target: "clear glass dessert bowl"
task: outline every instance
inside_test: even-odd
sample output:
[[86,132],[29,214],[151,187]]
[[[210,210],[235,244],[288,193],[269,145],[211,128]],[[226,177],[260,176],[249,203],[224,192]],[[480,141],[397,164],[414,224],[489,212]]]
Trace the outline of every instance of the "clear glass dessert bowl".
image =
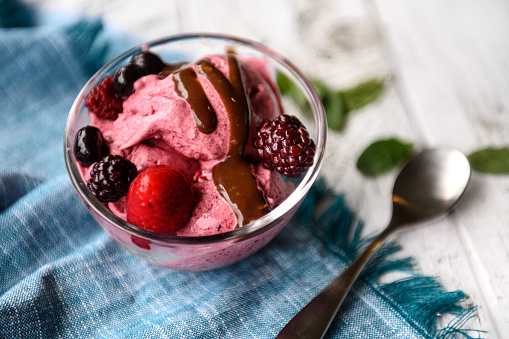
[[[64,153],[66,168],[72,183],[90,213],[107,234],[128,252],[150,263],[170,269],[196,271],[213,269],[232,264],[251,255],[264,246],[280,232],[291,219],[304,199],[318,175],[324,155],[327,127],[325,113],[320,99],[310,82],[292,63],[278,53],[258,43],[226,35],[210,34],[183,34],[141,44],[125,52],[100,69],[85,85],[76,98],[71,108],[66,125],[64,139]],[[299,105],[294,104],[290,98],[283,97],[282,103],[284,112],[298,117],[303,122],[316,145],[314,164],[295,181],[295,190],[278,206],[262,217],[246,225],[221,234],[192,237],[173,236],[157,233],[132,225],[114,214],[91,193],[82,177],[73,151],[76,132],[91,122],[84,102],[88,93],[107,76],[114,74],[116,70],[128,63],[132,55],[147,48],[156,53],[166,62],[194,61],[208,54],[229,52],[233,51],[238,55],[247,55],[266,59],[276,83],[276,74],[282,74],[291,84],[293,98],[299,97]]]

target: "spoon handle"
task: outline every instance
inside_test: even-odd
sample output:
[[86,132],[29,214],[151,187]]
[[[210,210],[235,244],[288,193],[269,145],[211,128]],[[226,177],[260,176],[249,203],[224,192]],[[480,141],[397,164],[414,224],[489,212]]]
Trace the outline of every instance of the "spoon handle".
[[372,255],[383,243],[392,231],[392,229],[388,227],[337,277],[321,292],[302,309],[282,330],[275,339],[311,339],[322,338],[325,334],[352,285]]

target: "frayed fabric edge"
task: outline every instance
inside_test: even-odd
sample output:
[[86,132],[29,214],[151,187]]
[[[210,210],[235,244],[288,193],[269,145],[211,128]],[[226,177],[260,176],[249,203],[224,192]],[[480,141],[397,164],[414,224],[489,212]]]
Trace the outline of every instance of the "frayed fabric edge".
[[[415,272],[415,260],[411,257],[394,259],[390,257],[402,249],[396,242],[387,242],[372,257],[360,275],[363,279],[387,298],[394,305],[403,312],[408,321],[415,324],[427,336],[440,339],[463,338],[468,339],[481,338],[485,331],[465,328],[466,323],[472,318],[477,316],[477,307],[464,305],[468,297],[463,291],[447,292],[435,277],[421,276]],[[375,237],[362,237],[363,224],[346,205],[343,195],[336,195],[327,185],[322,177],[314,184],[294,218],[298,222],[312,228],[328,249],[348,262],[357,256],[360,252]],[[397,271],[403,271],[411,276],[391,282],[382,284],[375,283],[385,274]],[[439,328],[438,321],[445,313],[453,317],[445,327]]]

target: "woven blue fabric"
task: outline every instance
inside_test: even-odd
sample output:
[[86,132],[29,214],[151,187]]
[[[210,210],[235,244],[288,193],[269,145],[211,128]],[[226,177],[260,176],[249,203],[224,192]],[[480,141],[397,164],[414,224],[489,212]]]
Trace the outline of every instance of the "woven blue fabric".
[[[105,31],[98,20],[82,20],[66,25],[44,25],[16,28],[0,28],[0,200],[0,338],[273,338],[292,317],[302,307],[345,267],[345,261],[328,249],[308,226],[292,223],[266,247],[251,257],[232,266],[212,271],[195,273],[166,270],[146,263],[124,251],[100,229],[81,202],[68,179],[63,162],[63,132],[68,111],[79,90],[97,67],[127,47],[127,40]],[[327,337],[336,338],[424,338],[429,337],[405,313],[378,289],[361,280],[356,285],[333,324]]]

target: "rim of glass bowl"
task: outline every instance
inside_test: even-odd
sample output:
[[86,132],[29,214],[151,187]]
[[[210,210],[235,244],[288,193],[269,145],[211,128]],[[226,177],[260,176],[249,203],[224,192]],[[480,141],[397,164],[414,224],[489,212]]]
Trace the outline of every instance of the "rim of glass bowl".
[[[240,241],[251,236],[263,233],[274,227],[277,220],[304,198],[317,176],[321,167],[325,149],[327,126],[325,114],[320,98],[311,83],[295,65],[283,56],[269,48],[257,42],[246,39],[224,34],[206,33],[191,33],[171,36],[143,43],[136,46],[121,54],[109,62],[93,75],[81,90],[72,105],[65,128],[64,141],[64,155],[66,168],[72,183],[75,188],[97,214],[109,221],[113,225],[133,235],[159,243],[198,244],[204,244],[235,240]],[[316,149],[314,165],[308,169],[304,177],[297,187],[284,202],[266,215],[242,227],[224,233],[213,235],[192,237],[186,236],[173,236],[161,234],[140,228],[125,221],[116,215],[98,201],[88,189],[79,172],[74,159],[73,150],[74,135],[71,135],[71,131],[76,121],[85,94],[89,92],[93,83],[97,81],[102,75],[103,71],[113,64],[126,59],[144,46],[153,47],[174,42],[195,39],[199,40],[204,39],[218,40],[228,43],[236,44],[253,49],[276,63],[294,76],[305,95],[314,113],[316,134]]]

